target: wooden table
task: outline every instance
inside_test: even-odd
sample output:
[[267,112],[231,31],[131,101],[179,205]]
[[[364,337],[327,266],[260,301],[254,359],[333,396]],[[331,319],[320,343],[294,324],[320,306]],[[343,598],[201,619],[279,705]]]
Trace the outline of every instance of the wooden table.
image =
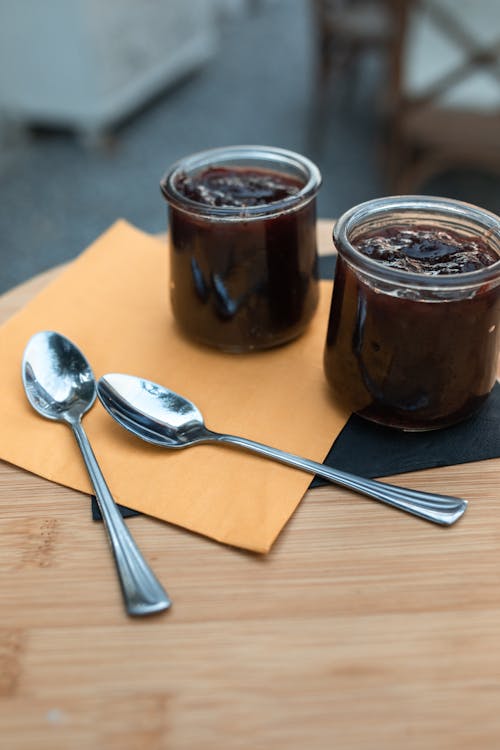
[[[310,490],[268,557],[261,557],[224,546],[150,518],[138,517],[128,521],[138,543],[175,601],[171,612],[141,621],[126,618],[103,527],[91,520],[89,498],[0,462],[1,535],[0,546],[0,747],[10,749],[186,750],[221,748],[257,750],[359,748],[373,749],[500,748],[500,459],[405,475],[405,485],[469,498],[470,508],[458,525],[446,530],[333,487]],[[0,297],[0,320],[5,320],[58,272],[57,268]],[[330,223],[320,224],[321,248],[329,250]]]

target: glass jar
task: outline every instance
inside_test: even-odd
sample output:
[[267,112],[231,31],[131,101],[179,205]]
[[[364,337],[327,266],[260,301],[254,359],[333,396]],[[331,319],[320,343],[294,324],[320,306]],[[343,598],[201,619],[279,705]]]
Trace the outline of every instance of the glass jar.
[[[316,236],[316,195],[321,183],[321,176],[316,166],[304,156],[282,149],[258,146],[236,146],[209,150],[184,158],[171,168],[161,182],[161,189],[168,203],[168,219],[170,243],[170,292],[173,315],[183,333],[194,341],[231,352],[259,350],[283,344],[300,335],[308,325],[316,309],[319,296]],[[277,177],[291,187],[292,195],[270,194],[271,201],[252,205],[208,205],[195,199],[183,186],[187,183],[204,188],[206,177],[213,170],[238,178],[250,172],[266,176],[272,181]]]
[[431,275],[391,267],[360,252],[355,246],[360,237],[390,230],[395,227],[450,231],[467,243],[470,238],[481,240],[500,258],[500,219],[492,213],[459,201],[421,196],[400,196],[373,200],[352,208],[339,219],[333,232],[338,256],[324,359],[325,373],[337,399],[361,416],[378,423],[406,430],[427,430],[447,426],[468,416],[484,402],[496,381],[499,344],[500,292],[500,262],[495,262],[478,270],[453,274]]

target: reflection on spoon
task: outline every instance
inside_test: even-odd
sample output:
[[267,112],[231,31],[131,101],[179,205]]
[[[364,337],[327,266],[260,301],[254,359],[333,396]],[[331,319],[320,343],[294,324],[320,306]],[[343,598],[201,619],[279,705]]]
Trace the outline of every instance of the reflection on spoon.
[[47,418],[68,424],[73,432],[83,455],[95,492],[114,556],[126,608],[129,614],[138,616],[155,613],[169,608],[171,603],[168,596],[140,553],[117,508],[100,470],[81,423],[81,418],[92,406],[96,397],[96,386],[93,373],[85,357],[71,341],[60,334],[50,331],[43,331],[36,334],[29,340],[24,353],[22,368],[23,382],[28,400],[37,412]]
[[467,506],[467,501],[447,496],[442,496],[394,486],[366,479],[328,467],[310,460],[244,438],[214,432],[206,428],[202,414],[192,402],[160,385],[134,376],[114,373],[106,375],[99,380],[97,387],[98,396],[105,408],[116,421],[139,438],[156,445],[171,448],[181,448],[203,443],[222,443],[247,449],[296,468],[321,476],[335,483],[412,514],[441,525],[451,525],[463,515]]

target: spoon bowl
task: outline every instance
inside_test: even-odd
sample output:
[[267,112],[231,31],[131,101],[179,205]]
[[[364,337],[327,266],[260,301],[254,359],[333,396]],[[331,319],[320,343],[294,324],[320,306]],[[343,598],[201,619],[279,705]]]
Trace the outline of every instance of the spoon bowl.
[[82,353],[69,339],[54,331],[42,331],[32,336],[25,349],[22,365],[22,378],[28,401],[37,412],[48,419],[63,422],[70,426],[80,448],[92,482],[114,557],[127,612],[132,615],[147,615],[167,609],[171,603],[168,596],[140,553],[118,510],[102,474],[81,423],[81,418],[94,404],[96,397],[96,383],[91,367]]
[[207,432],[202,414],[195,405],[183,397],[153,382],[131,376],[119,374],[102,376],[97,385],[98,396],[105,409],[124,427],[147,442],[163,447],[174,448],[182,448],[206,441]]
[[92,407],[96,398],[96,386],[94,376],[89,364],[81,352],[66,338],[54,332],[43,332],[33,336],[25,350],[22,371],[23,382],[27,398],[35,410],[48,419],[70,422],[80,417]]
[[198,408],[187,399],[162,386],[145,379],[118,373],[111,373],[102,377],[97,384],[98,397],[106,410],[123,427],[146,442],[169,448],[183,448],[202,443],[214,443],[231,445],[255,452],[277,461],[323,477],[332,482],[407,512],[438,524],[448,526],[456,522],[466,510],[467,501],[457,498],[412,490],[362,478],[245,438],[216,432],[208,429]]

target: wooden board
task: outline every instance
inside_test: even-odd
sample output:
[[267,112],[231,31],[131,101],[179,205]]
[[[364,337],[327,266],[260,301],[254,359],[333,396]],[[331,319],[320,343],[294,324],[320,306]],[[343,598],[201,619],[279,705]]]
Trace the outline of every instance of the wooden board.
[[[103,527],[91,520],[89,498],[0,462],[0,746],[8,750],[97,748],[107,750],[281,749],[366,750],[500,748],[500,520],[499,505],[500,461],[494,460],[405,475],[405,485],[469,498],[471,504],[465,517],[451,529],[440,528],[333,487],[309,492],[267,558],[229,548],[150,518],[138,517],[127,521],[138,543],[175,601],[171,612],[144,620],[130,620],[125,614]],[[0,320],[9,317],[58,272],[57,268],[0,297]],[[319,243],[329,252],[331,222],[321,222]]]

